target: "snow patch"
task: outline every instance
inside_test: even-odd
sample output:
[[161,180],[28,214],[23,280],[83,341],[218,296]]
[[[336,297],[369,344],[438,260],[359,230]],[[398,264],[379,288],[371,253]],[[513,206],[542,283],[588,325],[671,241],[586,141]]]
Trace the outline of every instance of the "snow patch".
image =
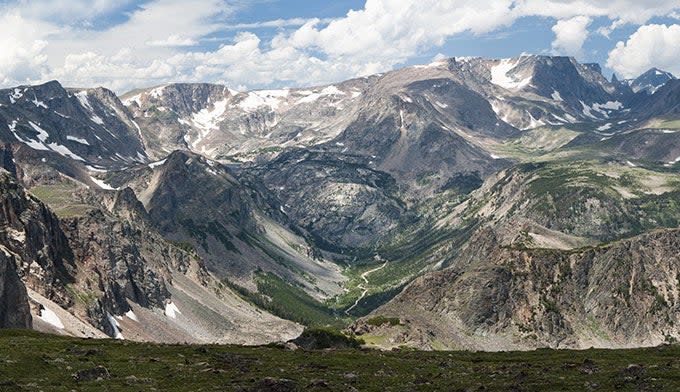
[[99,116],[95,115],[94,114],[91,118],[91,120],[95,123],[100,125],[104,125],[104,121]]
[[509,115],[511,111],[504,102],[494,100],[490,100],[490,102],[492,109],[498,118],[499,118],[504,122],[508,124],[513,125]]
[[45,142],[49,136],[49,135],[45,130],[41,128],[33,122],[29,121],[29,125],[37,132],[38,132],[38,138],[41,142]]
[[85,90],[75,93],[75,95],[83,108],[84,108],[92,113],[92,115],[90,118],[95,124],[103,125],[104,123],[102,119],[94,113],[94,110],[91,105],[88,98],[88,92]]
[[622,103],[618,101],[609,101],[603,104],[599,103],[595,103],[592,105],[594,110],[600,110],[604,109],[609,110],[620,110],[624,107]]
[[90,176],[90,179],[98,186],[102,189],[107,190],[116,190],[116,188],[111,187],[111,186],[102,180],[100,180],[92,176]]
[[611,123],[607,123],[597,128],[598,131],[605,131],[611,128],[612,126],[612,124]]
[[153,162],[149,164],[148,165],[149,168],[153,169],[164,164],[166,162],[167,158],[166,159],[158,160],[160,161]]
[[141,94],[136,94],[138,95],[135,95],[122,101],[125,106],[129,106],[133,103],[131,102],[136,102],[138,106],[142,107],[141,106],[141,102],[140,97],[141,99]]
[[[38,141],[31,139],[24,139],[16,132],[17,120],[13,120],[11,124],[7,124],[10,130],[16,139],[32,148],[36,150],[48,150],[50,149],[41,142],[42,141]],[[40,132],[44,132],[41,128],[41,131],[39,131],[39,135],[43,136]],[[34,123],[29,123],[32,124]]]
[[592,108],[584,103],[583,101],[578,101],[581,103],[582,107],[582,111],[585,116],[590,118],[597,119],[597,118],[592,112]]
[[17,100],[23,97],[23,94],[20,88],[15,88],[13,92],[9,96],[10,101],[12,104],[16,103]]
[[132,320],[136,322],[140,322],[139,321],[135,313],[131,310],[129,310],[129,311],[125,313],[125,316]]
[[120,333],[119,325],[117,321],[111,314],[107,313],[107,318],[114,332],[113,335],[114,339],[116,339],[123,340],[124,338],[121,332]]
[[188,121],[180,119],[180,123],[185,124],[192,124],[198,128],[199,133],[194,141],[190,142],[188,139],[188,135],[185,135],[185,139],[192,147],[196,147],[210,132],[219,129],[219,123],[227,108],[227,99],[226,99],[215,102],[212,108],[205,108],[197,113],[194,113]]
[[283,90],[266,90],[256,91],[248,93],[247,97],[238,104],[240,108],[246,111],[253,111],[263,106],[269,107],[273,110],[277,110],[282,100],[288,96],[289,90],[285,89]]
[[521,130],[533,129],[545,125],[545,122],[541,120],[534,118],[534,116],[528,111],[525,112],[529,115],[530,121],[530,122],[528,126]]
[[93,111],[88,99],[88,94],[86,90],[84,90],[79,92],[75,93],[75,95],[79,101],[81,105],[81,106],[90,111]]
[[570,114],[569,113],[565,113],[564,117],[568,120],[569,123],[576,123],[577,121],[577,119]]
[[62,322],[58,316],[51,310],[45,307],[43,307],[40,311],[40,316],[38,317],[47,323],[50,324],[59,329],[64,329],[64,326]]
[[557,90],[554,90],[552,94],[551,93],[551,98],[556,101],[564,101],[560,94]]
[[321,92],[322,97],[323,96],[328,95],[344,95],[345,93],[337,88],[336,86],[332,85],[325,87]]
[[94,172],[105,173],[109,171],[104,169],[94,167],[89,165],[86,165],[86,168],[90,171]]
[[84,139],[69,135],[67,135],[66,138],[68,140],[76,142],[82,144],[86,145],[90,145],[88,141],[85,139]]
[[50,143],[47,145],[52,151],[56,152],[61,155],[73,159],[85,162],[85,159],[81,157],[74,153],[65,146],[57,144],[58,143]]
[[310,93],[308,94],[302,94],[306,96],[298,100],[297,103],[309,103],[314,102],[320,98],[324,96],[337,95],[345,95],[345,92],[341,91],[336,86],[332,85],[326,87],[319,92],[302,91],[299,93]]
[[34,94],[34,98],[31,102],[38,108],[42,107],[43,108],[48,109],[44,102],[38,100],[37,97],[36,98]]
[[175,302],[170,302],[166,304],[165,309],[165,315],[173,319],[176,319],[177,314],[181,314],[181,313],[177,307],[174,303]]
[[29,121],[29,125],[35,129],[38,133],[38,137],[39,141],[31,139],[26,140],[22,138],[15,132],[16,128],[16,121],[13,121],[12,125],[10,128],[14,134],[17,139],[32,148],[36,150],[42,150],[46,151],[51,149],[43,143],[49,136],[49,134],[37,125]]
[[553,114],[550,115],[554,116],[552,117],[559,121],[563,123],[567,123],[568,122],[565,118],[561,117],[558,115],[553,113]]
[[163,90],[168,86],[165,85],[154,88],[149,93],[149,95],[152,97],[157,99],[161,97],[162,95]]
[[502,59],[499,64],[491,68],[491,83],[507,89],[518,89],[528,85],[531,81],[531,76],[519,81],[506,75],[516,67],[519,61],[514,62],[510,59]]

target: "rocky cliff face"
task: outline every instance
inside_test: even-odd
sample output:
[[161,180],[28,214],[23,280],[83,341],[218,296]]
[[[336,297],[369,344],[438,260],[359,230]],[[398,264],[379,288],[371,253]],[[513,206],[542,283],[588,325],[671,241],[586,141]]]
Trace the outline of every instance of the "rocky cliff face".
[[29,299],[25,287],[16,273],[14,256],[5,248],[1,246],[0,251],[0,328],[30,328],[32,324],[32,319],[29,306]]
[[16,255],[17,271],[27,287],[64,306],[68,306],[73,302],[66,291],[66,286],[73,281],[73,274],[75,267],[72,251],[55,215],[43,204],[26,194],[22,187],[15,182],[7,172],[3,171],[0,174],[0,189],[2,208],[0,212],[0,220],[4,229],[1,234],[0,241],[6,249]]
[[80,90],[63,88],[58,82],[54,81],[38,86],[24,86],[0,91],[0,120],[4,125],[0,129],[2,141],[20,143],[37,151],[46,159],[57,159],[61,157],[100,167],[119,167],[147,160],[146,155],[139,137],[139,129],[130,116],[128,111],[111,91],[101,88]]
[[[88,329],[90,325],[112,337],[159,341],[218,341],[261,342],[294,335],[298,327],[264,313],[260,314],[263,324],[254,323],[256,310],[225,288],[208,273],[198,257],[166,241],[147,220],[148,214],[129,188],[110,192],[93,192],[83,188],[65,188],[64,184],[45,186],[34,191],[56,205],[64,203],[64,197],[71,198],[68,204],[81,207],[62,212],[58,219],[45,204],[25,192],[8,173],[3,171],[0,178],[2,235],[4,261],[16,263],[20,282],[14,273],[14,266],[3,266],[3,310],[8,309],[14,316],[3,316],[8,325],[31,325],[31,313],[25,313],[30,301],[34,319],[39,319],[41,328],[54,332],[88,336],[98,336]],[[207,317],[222,324],[222,328],[203,326]],[[30,289],[31,299],[27,299],[24,284]],[[240,336],[245,329],[249,330],[249,336]],[[263,331],[257,325],[269,325]]]
[[394,344],[407,343],[423,348],[443,347],[490,350],[524,349],[544,346],[569,348],[606,347],[628,347],[654,345],[677,339],[677,330],[673,327],[678,321],[680,292],[678,288],[677,273],[680,261],[676,253],[680,244],[680,230],[657,232],[603,246],[571,251],[543,249],[529,250],[500,247],[492,231],[484,231],[477,234],[451,268],[428,275],[415,281],[393,300],[374,314],[400,318],[404,325],[372,330],[373,334],[389,336]]
[[[0,218],[3,224],[2,243],[14,255],[20,277],[28,288],[64,308],[69,309],[114,336],[106,314],[122,314],[129,310],[127,303],[129,299],[148,307],[154,306],[162,308],[169,295],[164,282],[151,267],[155,265],[141,258],[141,253],[137,245],[142,237],[141,230],[126,222],[116,222],[99,210],[92,210],[81,216],[61,221],[42,203],[27,194],[5,171],[0,179],[3,206]],[[165,253],[169,253],[166,244]]]

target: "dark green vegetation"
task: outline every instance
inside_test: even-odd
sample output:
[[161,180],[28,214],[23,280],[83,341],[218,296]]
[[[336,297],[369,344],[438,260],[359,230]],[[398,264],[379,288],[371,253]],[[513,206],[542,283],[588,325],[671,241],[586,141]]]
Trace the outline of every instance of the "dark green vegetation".
[[373,317],[366,320],[366,324],[374,326],[381,326],[385,324],[387,324],[391,326],[395,326],[400,324],[400,319],[395,317],[375,316],[377,317]]
[[276,275],[260,273],[256,279],[258,292],[253,292],[234,284],[228,285],[245,299],[266,310],[280,317],[298,322],[308,326],[329,326],[342,327],[348,324],[350,320],[340,318],[336,312],[313,298],[301,288],[288,284]]
[[349,348],[357,349],[364,343],[363,341],[331,328],[308,328],[301,335],[292,341],[293,343],[302,348],[310,350],[319,349],[351,349]]
[[260,391],[271,390],[288,391],[303,390],[336,391],[418,391],[435,390],[458,391],[597,391],[680,390],[680,346],[624,350],[599,350],[569,351],[539,350],[530,352],[483,353],[461,352],[423,352],[413,351],[385,352],[358,349],[326,350],[290,350],[277,346],[254,347],[222,346],[156,345],[107,340],[84,340],[44,335],[33,332],[5,330],[0,332],[0,391],[151,391]]

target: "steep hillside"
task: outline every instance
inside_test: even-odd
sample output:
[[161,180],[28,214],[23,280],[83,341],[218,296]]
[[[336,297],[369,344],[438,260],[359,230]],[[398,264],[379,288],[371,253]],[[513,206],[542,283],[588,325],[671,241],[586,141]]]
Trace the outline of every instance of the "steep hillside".
[[371,336],[380,336],[387,345],[407,344],[429,349],[442,347],[492,350],[525,349],[536,347],[630,347],[655,345],[677,339],[677,333],[674,327],[678,317],[677,248],[680,241],[680,231],[672,230],[652,233],[606,245],[568,251],[545,249],[525,249],[501,246],[492,231],[479,232],[450,268],[416,280],[392,301],[373,314],[401,319],[401,325],[374,327],[363,323],[356,329]]
[[324,259],[306,240],[293,232],[289,221],[278,205],[270,205],[265,195],[242,183],[228,167],[205,157],[187,151],[176,151],[161,161],[121,172],[109,173],[110,183],[116,186],[131,186],[142,202],[149,219],[164,237],[184,246],[189,245],[205,262],[209,269],[220,277],[254,289],[253,280],[255,271],[274,273],[288,281],[304,288],[313,296],[322,299],[338,294],[343,280],[338,266]]
[[32,324],[32,319],[28,303],[28,296],[25,287],[17,275],[15,258],[8,250],[3,247],[0,250],[0,328],[29,328]]
[[68,199],[70,205],[88,207],[61,212],[61,217],[55,216],[46,205],[27,193],[4,171],[0,188],[5,205],[3,245],[14,257],[20,277],[28,289],[34,317],[33,328],[79,336],[104,336],[97,329],[112,337],[138,340],[255,343],[295,336],[298,326],[256,310],[210,275],[197,257],[164,240],[147,222],[146,213],[130,189],[106,193],[92,192],[84,187],[66,183],[41,186],[30,190],[34,195],[58,206]]
[[136,162],[143,162],[147,160],[145,150],[139,138],[140,131],[127,110],[113,92],[102,88],[88,89],[65,89],[58,82],[54,81],[38,86],[24,86],[0,91],[0,121],[4,124],[0,129],[0,137],[5,142],[18,142],[39,152],[43,158],[52,159],[60,156],[97,167],[121,167]]

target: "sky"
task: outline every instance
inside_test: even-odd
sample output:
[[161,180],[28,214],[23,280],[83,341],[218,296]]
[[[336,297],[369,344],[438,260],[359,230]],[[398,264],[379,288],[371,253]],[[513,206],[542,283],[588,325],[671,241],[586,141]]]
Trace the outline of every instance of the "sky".
[[615,73],[621,78],[633,78],[654,66],[680,75],[680,0],[283,0],[0,0],[0,88],[56,80],[67,86],[78,87],[104,86],[120,93],[133,89],[173,82],[219,82],[238,90],[320,85],[386,71],[414,64],[428,63],[443,57],[476,56],[491,58],[513,57],[524,53],[573,56],[580,61],[601,63],[607,76]]

